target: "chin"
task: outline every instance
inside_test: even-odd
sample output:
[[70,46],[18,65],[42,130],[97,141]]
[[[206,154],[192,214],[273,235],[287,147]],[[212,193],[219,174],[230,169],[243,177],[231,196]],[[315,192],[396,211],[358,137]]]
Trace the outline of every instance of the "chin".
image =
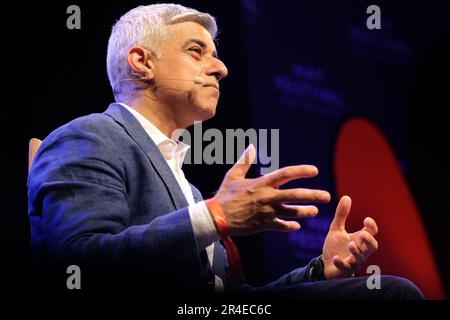
[[199,112],[197,114],[198,121],[204,121],[209,119],[213,117],[216,113],[216,106],[217,106],[216,104],[212,106],[203,106],[199,108]]

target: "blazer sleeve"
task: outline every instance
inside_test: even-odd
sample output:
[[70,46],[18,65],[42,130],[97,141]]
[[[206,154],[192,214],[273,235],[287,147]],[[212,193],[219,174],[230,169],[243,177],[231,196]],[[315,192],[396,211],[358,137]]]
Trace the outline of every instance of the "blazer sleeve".
[[298,284],[298,283],[314,281],[310,276],[310,271],[313,264],[317,258],[314,258],[305,266],[301,268],[298,268],[284,275],[278,279],[272,282],[265,285],[264,288],[276,288],[288,286]]
[[244,281],[237,280],[232,278],[228,271],[226,280],[224,284],[226,293],[240,293],[248,291],[249,292],[266,292],[264,291],[270,292],[271,289],[282,288],[305,282],[316,281],[310,277],[310,272],[312,265],[317,258],[313,258],[306,266],[299,268],[295,269],[276,280],[259,287],[254,287],[250,285]]
[[201,264],[197,250],[187,207],[158,217],[145,224],[129,226],[130,213],[127,201],[126,178],[123,161],[110,155],[112,150],[120,153],[128,150],[118,150],[113,137],[95,127],[94,123],[81,129],[79,125],[71,125],[53,133],[44,141],[35,158],[28,182],[29,202],[29,211],[31,223],[39,221],[37,229],[42,231],[39,237],[45,237],[45,250],[53,257],[83,264],[100,262],[113,264],[128,263],[145,263],[153,268],[169,268],[182,265],[185,273],[196,274],[201,272]]

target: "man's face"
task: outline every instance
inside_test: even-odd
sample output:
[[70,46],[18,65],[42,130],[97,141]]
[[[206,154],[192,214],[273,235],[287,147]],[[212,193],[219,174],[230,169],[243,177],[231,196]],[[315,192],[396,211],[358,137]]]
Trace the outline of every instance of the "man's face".
[[[162,44],[160,59],[153,59],[154,77],[156,87],[155,94],[158,101],[171,107],[183,125],[190,125],[195,121],[203,121],[214,116],[219,97],[219,80],[226,76],[228,72],[223,62],[217,58],[215,45],[208,31],[199,24],[192,22],[183,22],[168,26],[172,36]],[[201,78],[203,83],[194,83],[194,78]]]

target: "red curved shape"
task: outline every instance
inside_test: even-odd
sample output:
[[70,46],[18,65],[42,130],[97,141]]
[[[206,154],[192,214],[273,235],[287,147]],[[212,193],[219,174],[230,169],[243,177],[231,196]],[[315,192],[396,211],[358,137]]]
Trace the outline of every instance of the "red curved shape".
[[383,134],[368,119],[356,118],[345,123],[339,133],[335,150],[334,166],[336,189],[339,196],[350,195],[353,201],[352,209],[347,222],[347,230],[353,231],[361,229],[363,219],[367,216],[374,218],[379,226],[379,233],[377,237],[379,248],[368,260],[367,265],[375,264],[380,266],[382,274],[390,274],[406,277],[415,283],[423,292],[428,299],[445,299],[445,295],[434,257],[417,207],[392,149]]

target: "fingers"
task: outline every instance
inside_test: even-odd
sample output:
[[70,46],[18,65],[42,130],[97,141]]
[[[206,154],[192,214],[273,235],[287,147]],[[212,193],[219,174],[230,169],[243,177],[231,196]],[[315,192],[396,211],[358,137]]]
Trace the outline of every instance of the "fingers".
[[[348,256],[343,259],[342,258],[338,256],[334,256],[333,258],[333,262],[337,269],[338,268],[344,275],[349,275],[355,272],[355,270],[363,264],[365,260],[359,260],[353,254]],[[355,246],[354,249],[356,249],[357,250]]]
[[338,256],[333,257],[333,263],[341,272],[349,274],[359,267],[363,265],[367,259],[378,247],[378,243],[372,235],[366,231],[361,231],[355,240],[348,243],[348,249],[351,254],[347,256],[343,259]]
[[269,200],[272,203],[297,203],[314,202],[325,203],[330,201],[331,197],[327,191],[298,188],[296,189],[274,190],[273,194]]
[[371,217],[366,217],[363,223],[364,225],[364,229],[362,230],[365,230],[371,234],[371,235],[375,236],[378,232],[378,227],[374,219],[370,218]]
[[292,180],[303,178],[308,178],[316,176],[318,173],[317,167],[310,165],[298,165],[296,166],[290,166],[279,169],[273,172],[262,177],[262,180],[266,183],[276,188]]
[[351,205],[351,198],[348,196],[343,196],[340,200],[337,207],[335,214],[335,216],[330,226],[330,230],[345,230],[345,222],[348,215],[350,211]]
[[250,144],[243,153],[239,159],[234,165],[228,172],[228,176],[231,177],[240,178],[244,178],[254,161],[256,157],[256,150],[252,143]]
[[333,262],[336,268],[340,270],[343,274],[348,274],[352,273],[353,268],[352,267],[348,261],[344,260],[340,257],[338,256],[334,256],[333,258]]
[[300,229],[300,225],[298,222],[294,221],[288,221],[277,218],[272,218],[274,219],[268,220],[268,221],[265,228],[267,230],[283,232],[289,232],[296,231]]
[[368,232],[364,230],[363,230],[361,231],[360,231],[355,240],[355,242],[359,249],[365,256],[366,258],[371,254],[378,249],[378,243],[376,239]]
[[354,241],[353,243],[353,241],[348,244],[348,248],[352,255],[353,255],[353,259],[350,260],[350,264],[356,267],[363,264],[366,261],[367,257],[366,253],[359,249],[359,248]]
[[317,215],[318,213],[318,208],[315,206],[302,206],[284,205],[280,205],[275,207],[276,213],[277,216],[285,218],[302,218],[313,217]]

